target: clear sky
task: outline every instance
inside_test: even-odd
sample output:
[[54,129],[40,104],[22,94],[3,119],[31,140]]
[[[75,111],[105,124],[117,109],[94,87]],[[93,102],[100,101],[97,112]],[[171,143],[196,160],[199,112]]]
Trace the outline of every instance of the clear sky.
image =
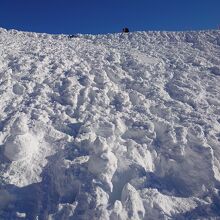
[[131,31],[146,30],[169,30],[176,31],[183,30],[216,29],[220,24],[220,0],[0,0],[0,27],[8,29],[14,29],[26,31],[53,33],[62,33],[66,34],[81,33],[90,33],[94,34],[101,33],[105,33],[120,32],[123,27],[127,26]]

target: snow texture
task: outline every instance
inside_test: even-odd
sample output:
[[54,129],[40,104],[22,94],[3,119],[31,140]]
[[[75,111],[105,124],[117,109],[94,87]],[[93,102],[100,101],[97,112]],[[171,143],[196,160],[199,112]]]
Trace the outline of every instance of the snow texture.
[[143,32],[100,35],[77,35],[73,38],[63,35],[54,35],[20,32],[13,30],[0,29],[0,185],[0,220],[7,220],[119,220],[220,219],[220,79],[220,31],[176,32]]

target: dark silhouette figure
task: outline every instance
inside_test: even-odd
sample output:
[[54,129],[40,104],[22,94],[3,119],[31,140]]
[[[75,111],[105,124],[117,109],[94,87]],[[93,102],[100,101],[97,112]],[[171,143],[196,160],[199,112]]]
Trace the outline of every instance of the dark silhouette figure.
[[123,28],[122,32],[124,33],[128,33],[129,31],[130,30],[126,27],[124,28]]
[[77,38],[77,35],[68,35],[68,38],[71,39],[73,38]]

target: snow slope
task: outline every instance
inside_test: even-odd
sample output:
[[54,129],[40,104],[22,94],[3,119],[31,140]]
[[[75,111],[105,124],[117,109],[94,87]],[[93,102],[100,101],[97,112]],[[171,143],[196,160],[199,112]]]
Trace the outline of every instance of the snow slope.
[[0,184],[0,220],[26,220],[109,220],[142,219],[146,220],[169,219],[220,219],[220,66],[220,31],[180,32],[142,32],[123,34],[93,35],[77,35],[71,39],[63,35],[52,35],[20,32],[13,30],[0,29]]

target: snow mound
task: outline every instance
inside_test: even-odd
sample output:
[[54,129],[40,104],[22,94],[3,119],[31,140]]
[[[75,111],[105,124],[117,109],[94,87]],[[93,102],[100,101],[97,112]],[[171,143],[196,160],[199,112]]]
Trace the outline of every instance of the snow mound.
[[11,137],[7,139],[7,141],[5,145],[5,151],[4,153],[6,157],[12,161],[23,159],[29,156],[36,150],[37,146],[37,141],[33,136],[29,134],[27,134],[23,135],[11,136]]
[[11,134],[7,139],[5,145],[4,155],[10,160],[13,161],[24,159],[31,155],[32,154],[37,150],[38,144],[37,140],[36,139],[32,134],[28,133],[29,129],[27,123],[27,119],[25,115],[23,115],[16,119],[11,129]]
[[0,29],[0,163],[0,219],[7,220],[25,219],[30,220],[65,220],[78,219],[117,220],[200,219],[220,219],[220,91],[219,85],[220,75],[220,31],[180,32],[143,32],[100,35],[76,35],[72,38],[64,35],[55,35],[19,32],[20,31]]

